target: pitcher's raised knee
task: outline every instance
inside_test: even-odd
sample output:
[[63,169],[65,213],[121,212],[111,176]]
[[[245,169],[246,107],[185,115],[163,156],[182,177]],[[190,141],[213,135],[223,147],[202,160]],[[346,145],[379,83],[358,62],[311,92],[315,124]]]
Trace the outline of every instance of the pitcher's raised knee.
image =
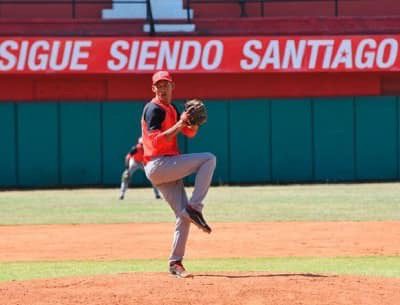
[[209,159],[208,163],[209,161],[213,166],[215,169],[216,163],[216,156],[213,154],[208,152],[206,153],[205,153],[207,157]]

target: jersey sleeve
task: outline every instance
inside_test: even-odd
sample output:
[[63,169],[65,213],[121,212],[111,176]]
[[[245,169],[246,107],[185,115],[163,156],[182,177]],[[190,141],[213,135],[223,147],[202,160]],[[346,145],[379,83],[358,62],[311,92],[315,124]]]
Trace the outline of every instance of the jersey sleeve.
[[162,131],[162,124],[164,120],[166,115],[165,110],[153,103],[149,103],[146,108],[144,113],[143,118],[147,126],[148,136],[154,148],[155,147],[159,147],[165,144],[167,140],[165,136],[161,135]]
[[162,122],[164,121],[165,117],[165,112],[163,109],[152,103],[149,103],[147,108],[144,114],[144,119],[146,123],[148,131],[154,131],[161,130],[162,128]]

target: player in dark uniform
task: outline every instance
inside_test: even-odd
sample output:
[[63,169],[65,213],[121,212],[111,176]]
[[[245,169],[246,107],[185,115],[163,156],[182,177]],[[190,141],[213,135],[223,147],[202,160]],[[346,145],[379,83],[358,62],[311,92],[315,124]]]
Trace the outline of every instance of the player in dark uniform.
[[[125,194],[129,186],[130,179],[135,171],[140,170],[144,171],[143,158],[143,147],[142,138],[138,138],[138,143],[134,146],[130,150],[125,157],[125,169],[122,174],[121,179],[120,194],[119,199],[122,200],[125,198]],[[158,190],[153,186],[154,195],[156,199],[160,199],[161,197]]]
[[[206,222],[202,213],[204,200],[208,191],[216,164],[216,157],[210,153],[180,154],[177,142],[177,135],[181,133],[188,137],[194,137],[200,127],[188,125],[188,115],[185,111],[181,116],[172,102],[172,92],[174,85],[171,75],[166,71],[159,71],[153,75],[152,89],[155,96],[150,102],[145,105],[142,116],[142,134],[144,149],[145,174],[159,190],[174,212],[176,217],[176,225],[173,240],[172,250],[169,259],[169,269],[170,273],[179,277],[186,277],[190,276],[183,266],[182,262],[184,255],[189,232],[190,222],[205,232],[211,233],[211,229]],[[188,199],[183,182],[183,178],[193,173],[196,173],[194,188],[191,198]]]

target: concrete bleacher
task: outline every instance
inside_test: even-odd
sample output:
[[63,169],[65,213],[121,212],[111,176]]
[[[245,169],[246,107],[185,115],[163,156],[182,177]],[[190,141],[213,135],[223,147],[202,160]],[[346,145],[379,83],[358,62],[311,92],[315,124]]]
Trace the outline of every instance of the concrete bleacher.
[[396,0],[381,0],[377,1],[371,0],[343,0],[339,1],[338,10],[338,14],[341,16],[367,16],[400,16],[400,1]]
[[225,18],[216,20],[210,19],[201,19],[196,21],[197,33],[208,33],[215,36],[249,36],[264,35],[268,36],[273,35],[326,35],[369,34],[398,34],[400,30],[400,17],[362,17],[353,16],[349,17],[294,17],[248,18]]
[[248,0],[242,3],[238,0],[191,0],[191,7],[194,12],[194,19],[225,18],[232,18],[275,17],[288,17],[311,16],[318,16],[322,17],[327,16],[400,16],[400,0],[338,0],[337,2],[334,0],[265,0],[264,2],[257,0]]
[[191,7],[194,12],[194,22],[199,33],[212,33],[216,35],[255,35],[260,34],[264,35],[289,34],[301,33],[305,34],[354,33],[395,33],[399,31],[400,5],[400,0],[337,0],[281,0],[267,0],[263,2],[256,0],[247,0],[244,4],[237,0],[191,0]]
[[0,3],[0,19],[22,19],[26,20],[39,19],[101,19],[101,13],[103,9],[111,8],[112,0],[75,0],[69,3],[65,0],[5,0]]

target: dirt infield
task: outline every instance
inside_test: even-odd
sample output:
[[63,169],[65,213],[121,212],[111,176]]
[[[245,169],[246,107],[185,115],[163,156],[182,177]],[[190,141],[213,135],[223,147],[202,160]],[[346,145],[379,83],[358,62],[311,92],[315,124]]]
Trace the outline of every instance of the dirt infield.
[[[81,277],[0,283],[0,305],[64,305],[157,304],[165,305],[186,304],[257,305],[261,304],[284,305],[377,305],[391,305],[400,304],[400,279],[391,279],[310,274],[247,273],[216,273],[211,271],[203,274],[196,274],[193,279],[181,280],[172,278],[165,273],[125,274],[110,276]],[[213,225],[214,232],[209,236],[192,227],[187,254],[187,258],[301,256],[345,256],[400,255],[400,222],[321,222],[305,223],[299,222],[283,223],[222,223]],[[173,223],[161,224],[138,224],[5,226],[0,227],[0,261],[68,260],[73,259],[106,260],[141,258],[166,258],[169,252]]]
[[46,280],[0,284],[0,304],[5,305],[119,305],[254,305],[268,304],[273,305],[398,305],[400,298],[400,280],[374,278],[322,276],[307,274],[297,274],[237,273],[233,274],[225,273],[200,274],[193,278],[184,280],[172,278],[164,274],[150,273],[145,274],[122,274],[111,276]]

